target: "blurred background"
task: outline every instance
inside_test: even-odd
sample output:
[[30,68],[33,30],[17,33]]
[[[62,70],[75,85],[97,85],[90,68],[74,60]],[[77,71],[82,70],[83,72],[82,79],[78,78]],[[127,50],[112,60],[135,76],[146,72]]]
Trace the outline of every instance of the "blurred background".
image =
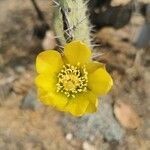
[[98,112],[78,118],[76,118],[66,113],[60,112],[50,107],[43,106],[38,100],[36,96],[36,90],[34,86],[34,79],[36,75],[35,68],[35,59],[38,53],[44,49],[53,49],[57,46],[53,29],[53,14],[54,8],[51,0],[0,0],[0,150],[150,150],[150,57],[150,0],[91,0],[88,4],[88,9],[89,19],[93,27],[92,33],[94,38],[93,44],[95,45],[93,53],[93,58],[98,61],[106,63],[106,67],[113,77],[114,85],[110,93],[106,96],[100,98],[100,104]]

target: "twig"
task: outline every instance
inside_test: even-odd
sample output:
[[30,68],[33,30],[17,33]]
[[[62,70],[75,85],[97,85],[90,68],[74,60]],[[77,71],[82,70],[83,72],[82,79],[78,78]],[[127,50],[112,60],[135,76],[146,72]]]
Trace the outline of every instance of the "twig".
[[45,22],[45,18],[44,15],[37,4],[35,0],[31,0],[32,3],[36,11],[37,15],[40,20]]

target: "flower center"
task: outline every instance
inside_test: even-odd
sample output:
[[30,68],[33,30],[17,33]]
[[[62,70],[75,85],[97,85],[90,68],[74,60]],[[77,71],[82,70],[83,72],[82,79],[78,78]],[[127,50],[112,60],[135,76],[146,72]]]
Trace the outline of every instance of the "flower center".
[[87,91],[87,84],[88,80],[87,76],[88,74],[86,70],[85,66],[80,67],[79,63],[77,66],[72,66],[74,65],[66,64],[68,65],[64,65],[63,68],[58,75],[58,83],[56,84],[57,88],[57,92],[61,92],[65,94],[68,97],[76,97],[74,96],[78,93],[85,92]]

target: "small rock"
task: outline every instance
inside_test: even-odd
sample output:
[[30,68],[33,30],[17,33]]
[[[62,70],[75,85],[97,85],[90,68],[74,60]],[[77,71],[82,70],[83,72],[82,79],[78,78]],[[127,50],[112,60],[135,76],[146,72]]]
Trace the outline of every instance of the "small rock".
[[26,71],[25,67],[21,66],[16,66],[15,69],[17,73],[24,73]]
[[120,101],[117,101],[114,106],[114,113],[116,117],[122,126],[129,129],[134,129],[138,128],[141,124],[141,119],[138,115],[133,109],[130,105]]
[[44,39],[43,38],[42,46],[44,50],[47,50],[54,49],[56,45],[55,35],[54,35],[53,31],[49,31],[49,29],[46,33],[46,35]]
[[137,30],[137,34],[135,36],[135,41],[134,39],[135,46],[138,48],[142,48],[140,49],[147,47],[149,47],[150,45],[150,24],[149,26],[150,23],[149,22],[145,22],[140,28],[138,32]]
[[95,138],[95,136],[91,135],[89,138],[90,141],[93,142]]
[[36,92],[35,91],[31,89],[27,94],[22,100],[20,108],[23,109],[28,109],[35,110],[41,107],[43,105],[37,100],[36,96]]
[[0,104],[1,104],[6,101],[6,100],[11,93],[13,85],[14,84],[12,84],[15,79],[15,77],[13,76],[11,76],[7,78],[0,78]]
[[66,136],[66,140],[68,140],[68,141],[72,140],[73,136],[72,133],[68,133]]
[[28,73],[24,73],[21,77],[21,78],[16,79],[13,84],[13,91],[18,94],[23,94],[27,93],[29,89],[33,86],[33,80],[34,82],[33,78],[34,76],[30,73],[26,72]]
[[83,143],[83,150],[96,150],[94,146],[90,144],[86,141],[84,142]]
[[130,0],[112,0],[111,2],[111,6],[115,7],[118,6],[122,5],[126,5],[130,2],[132,1]]

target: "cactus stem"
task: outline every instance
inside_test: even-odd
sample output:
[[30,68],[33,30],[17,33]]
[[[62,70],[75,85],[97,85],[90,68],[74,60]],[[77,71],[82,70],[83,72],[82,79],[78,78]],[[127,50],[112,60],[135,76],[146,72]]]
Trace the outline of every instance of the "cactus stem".
[[76,0],[58,0],[60,1],[53,0],[54,4],[58,6],[56,9],[54,17],[54,29],[57,36],[60,37],[59,40],[61,44],[61,45],[65,45],[67,43],[72,41],[73,40],[79,40],[87,44],[92,48],[90,36],[90,31],[92,27],[89,25],[87,13],[87,6],[86,6],[89,1],[84,2],[83,0],[78,1]]

